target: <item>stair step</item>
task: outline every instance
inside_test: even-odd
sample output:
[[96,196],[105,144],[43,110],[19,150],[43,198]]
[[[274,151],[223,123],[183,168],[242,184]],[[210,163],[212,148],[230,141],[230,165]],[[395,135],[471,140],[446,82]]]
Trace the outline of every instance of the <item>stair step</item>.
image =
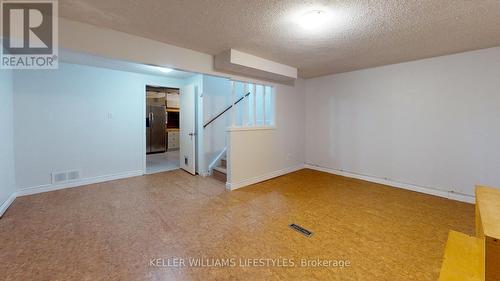
[[218,166],[220,167],[215,167],[214,170],[224,174],[227,174],[227,169],[224,167]]
[[455,231],[450,231],[449,234],[446,246],[444,258],[441,269],[439,281],[454,281],[458,280],[469,281],[484,281],[484,240],[479,238],[474,237]]
[[227,168],[227,160],[225,157],[221,159],[221,166],[225,168]]
[[215,168],[213,170],[212,176],[216,179],[225,183],[227,182],[227,170],[223,168],[219,167]]

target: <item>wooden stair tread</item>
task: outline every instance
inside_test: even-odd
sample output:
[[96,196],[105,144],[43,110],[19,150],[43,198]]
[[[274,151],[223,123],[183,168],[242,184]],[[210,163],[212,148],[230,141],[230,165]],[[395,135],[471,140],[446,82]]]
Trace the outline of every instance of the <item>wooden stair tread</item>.
[[217,167],[213,169],[213,174],[212,172],[213,177],[220,181],[225,182],[227,181],[227,173],[226,169],[219,167]]
[[450,231],[447,242],[442,266],[439,281],[484,281],[484,240],[479,238],[474,237],[455,231]]
[[482,186],[476,186],[476,206],[480,215],[480,220],[482,232],[478,234],[497,239],[500,239],[500,189]]
[[222,167],[218,166],[220,167],[215,167],[214,170],[224,174],[227,174],[227,169],[223,167]]

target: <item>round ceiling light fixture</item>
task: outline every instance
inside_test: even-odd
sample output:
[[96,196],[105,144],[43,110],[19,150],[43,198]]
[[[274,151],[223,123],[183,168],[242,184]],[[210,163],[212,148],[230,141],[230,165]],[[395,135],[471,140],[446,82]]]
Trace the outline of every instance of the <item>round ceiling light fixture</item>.
[[327,13],[321,10],[313,10],[305,13],[300,16],[298,20],[298,24],[303,28],[309,30],[311,30],[318,29],[328,21],[328,18]]

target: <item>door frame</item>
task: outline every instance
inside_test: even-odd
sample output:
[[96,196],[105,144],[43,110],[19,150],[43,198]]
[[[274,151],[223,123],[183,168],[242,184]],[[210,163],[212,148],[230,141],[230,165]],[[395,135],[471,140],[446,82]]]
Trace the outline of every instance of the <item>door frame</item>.
[[[193,170],[192,172],[182,163],[184,157],[182,153],[183,151],[182,146],[183,140],[186,136],[182,133],[187,133],[185,129],[182,128],[182,125],[180,125],[180,134],[179,138],[180,148],[180,154],[179,161],[180,169],[190,174],[194,175],[198,174],[198,167],[199,163],[198,154],[198,137],[198,106],[199,86],[195,83],[186,83],[180,90],[180,124],[183,124],[182,118],[183,114],[181,113],[190,111],[192,110],[186,110],[185,105],[182,101],[183,101],[182,91],[187,89],[188,87],[192,87],[192,99],[193,103],[191,104],[192,108],[193,115],[191,116],[193,119],[193,129],[191,139],[193,152],[191,161],[193,162]],[[192,148],[190,147],[188,151]]]
[[142,164],[142,175],[146,175],[147,169],[146,171],[147,165],[147,146],[146,141],[147,143],[146,136],[146,123],[144,117],[145,119],[147,108],[147,88],[148,84],[144,85],[142,96],[143,95],[141,107],[142,107],[141,122],[142,134],[141,138],[142,148],[143,163]]
[[[180,86],[169,86],[159,85],[145,84],[143,90],[141,102],[142,104],[140,105],[142,109],[141,117],[142,123],[141,128],[142,134],[141,138],[142,154],[142,175],[147,175],[147,146],[146,141],[147,143],[146,134],[146,123],[144,118],[145,118],[147,110],[147,87],[156,87],[163,88],[178,89],[180,92]],[[167,152],[168,150],[168,146],[167,148]]]

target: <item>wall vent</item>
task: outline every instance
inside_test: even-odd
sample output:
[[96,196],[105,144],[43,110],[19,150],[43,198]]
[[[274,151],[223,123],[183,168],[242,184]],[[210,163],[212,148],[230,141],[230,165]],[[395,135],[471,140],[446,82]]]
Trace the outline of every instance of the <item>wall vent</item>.
[[60,172],[52,173],[52,184],[63,183],[72,181],[80,179],[80,171],[76,170],[72,171]]
[[52,182],[53,184],[56,183],[66,182],[67,180],[67,173],[52,173]]
[[307,237],[311,237],[313,234],[314,233],[296,224],[290,224],[289,227],[298,232],[302,234]]
[[76,180],[80,178],[80,172],[78,171],[72,171],[68,172],[67,180],[69,181]]

